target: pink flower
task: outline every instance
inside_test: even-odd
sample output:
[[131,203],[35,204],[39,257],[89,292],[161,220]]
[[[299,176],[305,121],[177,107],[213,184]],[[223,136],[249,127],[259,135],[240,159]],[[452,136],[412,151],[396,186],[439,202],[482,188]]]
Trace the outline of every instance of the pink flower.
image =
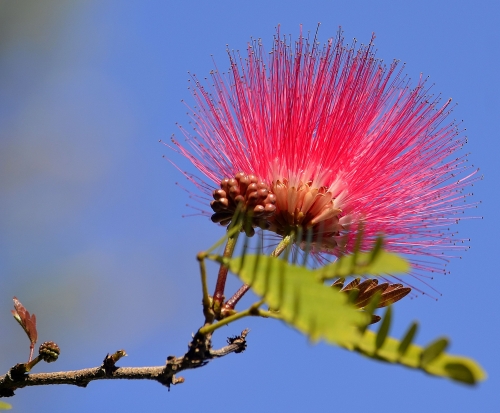
[[[384,233],[388,250],[413,255],[414,269],[431,270],[439,267],[434,260],[418,259],[415,255],[446,259],[458,245],[450,227],[467,206],[463,201],[467,195],[462,189],[471,184],[473,172],[467,174],[466,155],[456,154],[465,142],[454,121],[448,121],[451,100],[440,103],[441,98],[429,94],[430,88],[421,77],[413,88],[396,61],[387,66],[375,58],[372,41],[356,48],[344,45],[341,33],[321,47],[316,38],[300,37],[293,45],[281,36],[278,28],[271,52],[266,53],[260,39],[249,44],[246,58],[229,51],[230,69],[227,75],[216,69],[211,72],[212,87],[204,87],[194,75],[192,91],[198,108],[191,111],[195,127],[194,135],[182,128],[188,146],[175,145],[211,183],[219,185],[222,179],[242,172],[253,175],[268,185],[275,198],[276,212],[269,220],[269,229],[283,237],[300,227],[305,230],[312,228],[316,251],[338,255],[352,250],[359,225],[363,222],[364,248],[368,248],[378,234]],[[205,191],[207,185],[198,185]]]

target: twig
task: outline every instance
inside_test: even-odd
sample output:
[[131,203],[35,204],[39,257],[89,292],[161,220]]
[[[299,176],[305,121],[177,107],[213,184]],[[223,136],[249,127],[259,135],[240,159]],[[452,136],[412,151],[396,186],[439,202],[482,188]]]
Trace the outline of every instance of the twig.
[[205,264],[206,252],[200,252],[197,256],[197,260],[199,261],[202,289],[202,296],[203,312],[205,319],[205,324],[210,324],[214,321],[215,315],[212,306],[212,298],[209,296],[208,289],[206,270]]
[[239,336],[228,338],[228,345],[218,350],[211,349],[211,335],[196,334],[190,344],[188,352],[183,357],[168,356],[165,366],[143,367],[120,367],[110,366],[110,356],[108,355],[101,366],[97,367],[71,371],[48,373],[26,374],[18,375],[14,366],[7,374],[0,376],[0,397],[6,397],[13,396],[16,389],[32,386],[59,384],[67,384],[85,387],[92,381],[97,380],[122,379],[137,380],[154,380],[167,387],[184,382],[183,377],[175,377],[181,371],[200,367],[206,365],[210,360],[225,356],[231,353],[240,353],[246,349],[246,336],[250,330],[246,329]]
[[[221,310],[222,303],[224,299],[224,291],[228,272],[228,268],[226,264],[221,263],[216,283],[216,285],[213,297],[213,310],[215,314],[215,318],[219,318]],[[233,254],[239,234],[239,231],[237,233],[229,237],[223,254],[223,258],[231,258]]]

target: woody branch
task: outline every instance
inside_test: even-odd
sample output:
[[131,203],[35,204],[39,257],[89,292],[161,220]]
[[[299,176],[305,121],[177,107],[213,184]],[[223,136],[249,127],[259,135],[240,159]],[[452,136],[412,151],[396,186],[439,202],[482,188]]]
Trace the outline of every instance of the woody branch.
[[0,397],[6,397],[13,396],[16,389],[32,386],[66,384],[86,387],[91,381],[100,380],[120,379],[139,380],[154,380],[167,387],[184,382],[183,377],[176,377],[177,374],[185,370],[196,368],[206,365],[210,360],[225,356],[231,353],[242,353],[246,347],[246,336],[250,330],[246,329],[239,336],[228,338],[228,345],[216,350],[212,349],[211,342],[211,334],[196,334],[190,343],[188,352],[181,357],[169,356],[165,365],[150,367],[118,367],[114,364],[122,356],[114,357],[118,352],[111,356],[107,355],[101,366],[97,367],[71,371],[48,373],[26,374],[17,365],[10,369],[8,373],[0,377]]

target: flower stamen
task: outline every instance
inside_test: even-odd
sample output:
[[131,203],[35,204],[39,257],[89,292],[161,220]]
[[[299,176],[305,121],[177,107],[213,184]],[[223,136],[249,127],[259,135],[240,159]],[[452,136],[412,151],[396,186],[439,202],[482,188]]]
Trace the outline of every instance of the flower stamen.
[[317,188],[313,187],[313,182],[309,181],[305,183],[301,182],[295,186],[289,186],[287,178],[273,182],[272,189],[276,196],[276,213],[270,219],[270,230],[282,236],[286,236],[300,229],[304,234],[311,230],[313,244],[321,241],[320,249],[333,250],[345,247],[346,241],[341,233],[348,228],[341,222],[343,215],[343,211],[336,202],[334,195],[324,186]]

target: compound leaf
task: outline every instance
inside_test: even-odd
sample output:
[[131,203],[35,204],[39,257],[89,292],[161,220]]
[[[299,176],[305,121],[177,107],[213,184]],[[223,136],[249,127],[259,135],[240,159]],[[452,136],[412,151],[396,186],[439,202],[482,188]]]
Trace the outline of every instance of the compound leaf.
[[[380,249],[374,252],[365,253],[357,252],[356,257],[348,256],[342,257],[334,263],[317,270],[310,270],[302,266],[290,264],[283,260],[262,255],[246,255],[242,258],[229,259],[211,255],[210,259],[223,263],[269,305],[270,309],[278,314],[280,318],[313,340],[322,340],[362,354],[367,357],[386,362],[399,364],[410,368],[419,369],[429,374],[468,384],[474,384],[487,378],[485,372],[477,362],[469,358],[449,354],[445,352],[449,341],[445,338],[438,339],[425,348],[412,343],[417,329],[417,324],[413,322],[401,341],[389,336],[391,317],[391,308],[387,310],[377,333],[366,329],[371,317],[372,308],[367,312],[358,311],[353,304],[357,297],[350,297],[344,291],[358,293],[374,285],[362,284],[357,278],[341,290],[344,278],[356,275],[379,275],[405,272],[409,271],[409,265],[404,259]],[[323,279],[342,277],[334,284],[335,288],[325,286]],[[379,297],[372,307],[380,306]]]
[[[359,339],[360,329],[368,324],[370,317],[349,304],[347,295],[325,285],[317,279],[315,272],[304,267],[293,265],[276,258],[259,255],[246,255],[244,259],[236,258],[224,261],[232,272],[237,275],[244,282],[250,285],[253,291],[264,299],[271,309],[278,311],[282,319],[306,335],[312,340],[323,339],[331,344],[351,345]],[[223,261],[219,256],[216,260]]]
[[[382,345],[380,345],[379,334],[367,329],[357,344],[352,349],[370,358],[391,363],[397,363],[408,367],[422,370],[429,374],[437,376],[444,377],[467,384],[474,384],[485,379],[486,375],[484,371],[478,363],[469,358],[449,354],[444,352],[449,343],[447,338],[441,338],[436,340],[425,348],[412,343],[417,328],[417,324],[413,323],[401,341],[391,337],[385,337]],[[385,318],[382,321],[384,324]]]

